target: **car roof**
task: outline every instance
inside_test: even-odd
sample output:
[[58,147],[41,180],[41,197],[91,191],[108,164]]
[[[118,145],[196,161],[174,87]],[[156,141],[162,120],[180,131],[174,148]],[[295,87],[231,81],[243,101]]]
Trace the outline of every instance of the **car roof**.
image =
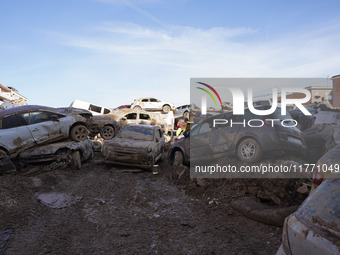
[[23,105],[25,106],[20,106],[7,109],[0,111],[0,118],[6,116],[15,114],[23,112],[31,111],[42,110],[52,111],[54,112],[59,111],[55,108],[49,107],[37,105]]

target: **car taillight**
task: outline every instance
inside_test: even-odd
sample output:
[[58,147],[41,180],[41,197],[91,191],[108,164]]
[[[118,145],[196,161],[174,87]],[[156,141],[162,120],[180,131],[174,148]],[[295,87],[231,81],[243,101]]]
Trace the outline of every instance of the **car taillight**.
[[179,139],[177,136],[174,140],[174,141],[178,141]]
[[322,183],[323,179],[323,174],[321,172],[318,172],[314,173],[313,179],[313,183],[317,185],[320,185]]

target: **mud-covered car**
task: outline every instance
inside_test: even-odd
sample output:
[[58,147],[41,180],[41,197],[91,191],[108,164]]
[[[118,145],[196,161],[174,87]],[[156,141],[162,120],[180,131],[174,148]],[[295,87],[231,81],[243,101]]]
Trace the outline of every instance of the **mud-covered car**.
[[92,143],[89,139],[82,141],[78,142],[72,141],[68,141],[53,143],[45,145],[34,147],[23,152],[18,155],[18,161],[23,164],[30,164],[47,162],[63,162],[69,164],[76,169],[81,169],[81,162],[93,158],[94,153]]
[[91,114],[87,111],[75,109],[63,108],[54,108],[42,106],[30,105],[7,109],[0,112],[0,155],[10,155],[11,158],[15,157],[21,152],[35,146],[52,142],[69,137],[75,141],[81,141],[87,139],[88,133],[87,125],[88,125]]
[[157,126],[151,126],[130,124],[125,126],[116,137],[109,141],[104,141],[103,148],[103,155],[107,163],[108,162],[122,165],[135,166],[143,168],[151,169],[157,161],[161,159],[164,151],[165,140],[161,129]]
[[340,222],[339,218],[340,212],[340,178],[335,178],[333,179],[328,179],[321,184],[304,202],[298,209],[297,211],[286,218],[285,221],[282,236],[282,244],[277,253],[277,255],[304,254],[315,255],[324,254],[340,254]]
[[91,121],[91,133],[95,134],[100,133],[101,137],[106,140],[110,140],[125,126],[129,124],[135,124],[157,126],[161,128],[163,132],[167,133],[168,131],[173,129],[173,114],[169,113],[168,114],[154,113],[141,110],[129,109],[122,109],[113,111],[109,114],[104,115],[94,116]]
[[[186,145],[190,145],[190,160],[209,160],[213,158],[218,158],[226,156],[236,156],[242,161],[247,163],[258,162],[264,154],[277,154],[288,153],[304,157],[306,153],[306,146],[301,131],[294,127],[289,114],[282,116],[280,112],[280,107],[275,112],[269,115],[261,116],[251,113],[249,109],[245,109],[245,115],[233,115],[232,111],[216,115],[208,118],[200,122],[191,129],[184,139],[191,141]],[[255,108],[258,110],[266,110],[270,106],[261,106]],[[184,158],[187,154],[186,150],[181,150]],[[170,162],[173,161],[174,154],[170,154]],[[251,122],[257,125],[245,125]],[[285,121],[285,126],[281,125],[283,120]]]
[[131,105],[131,109],[139,110],[158,111],[162,111],[165,113],[167,113],[176,109],[175,105],[173,103],[165,102],[155,98],[137,98],[139,99],[135,99],[133,103]]

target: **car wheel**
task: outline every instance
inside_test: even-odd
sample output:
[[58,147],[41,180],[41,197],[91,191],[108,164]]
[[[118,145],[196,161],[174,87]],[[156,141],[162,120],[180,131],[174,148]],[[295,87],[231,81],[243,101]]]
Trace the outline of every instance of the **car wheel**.
[[168,105],[164,105],[162,109],[163,112],[165,113],[169,113],[170,111],[170,106]]
[[238,156],[241,161],[249,163],[254,162],[256,162],[260,160],[262,156],[262,150],[259,144],[255,139],[251,138],[247,138],[240,143],[238,147]]
[[72,140],[77,141],[83,141],[87,139],[89,132],[86,127],[87,126],[81,125],[83,124],[78,124],[71,128],[70,132],[70,136]]
[[184,159],[183,154],[181,151],[180,151],[175,151],[173,161],[173,166],[178,166],[183,165],[184,162],[183,157]]
[[0,150],[0,160],[2,160],[7,157],[8,157],[8,154],[6,153],[7,152],[1,149]]
[[73,153],[72,151],[71,158],[71,167],[76,170],[79,170],[81,167],[81,161],[80,152],[78,151],[74,151]]
[[108,140],[112,139],[115,135],[115,129],[111,126],[107,125],[103,127],[100,133],[101,137],[106,140]]
[[141,110],[142,108],[141,107],[137,105],[138,106],[136,106],[132,109],[137,110]]

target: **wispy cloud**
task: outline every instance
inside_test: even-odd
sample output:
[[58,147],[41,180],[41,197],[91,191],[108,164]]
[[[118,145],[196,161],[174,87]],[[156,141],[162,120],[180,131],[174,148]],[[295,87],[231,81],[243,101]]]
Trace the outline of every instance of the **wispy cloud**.
[[[194,77],[323,77],[339,73],[338,64],[340,60],[340,48],[338,44],[340,37],[339,33],[330,33],[321,30],[316,33],[310,33],[283,35],[270,41],[265,38],[261,39],[261,31],[246,27],[231,28],[215,27],[208,29],[189,27],[173,26],[169,29],[162,27],[157,29],[125,22],[112,22],[98,25],[91,28],[89,33],[97,36],[83,35],[54,34],[57,40],[70,47],[88,52],[86,61],[82,58],[81,62],[75,62],[71,68],[74,76],[79,69],[79,78],[85,69],[88,78],[84,81],[84,87],[92,78],[97,80],[110,93],[114,93],[121,85],[135,88],[135,94],[125,93],[126,100],[120,104],[132,101],[134,97],[152,95],[171,101],[176,97],[176,103],[187,103],[189,99],[189,78]],[[98,78],[105,76],[105,79]],[[108,83],[109,78],[112,82]]]

